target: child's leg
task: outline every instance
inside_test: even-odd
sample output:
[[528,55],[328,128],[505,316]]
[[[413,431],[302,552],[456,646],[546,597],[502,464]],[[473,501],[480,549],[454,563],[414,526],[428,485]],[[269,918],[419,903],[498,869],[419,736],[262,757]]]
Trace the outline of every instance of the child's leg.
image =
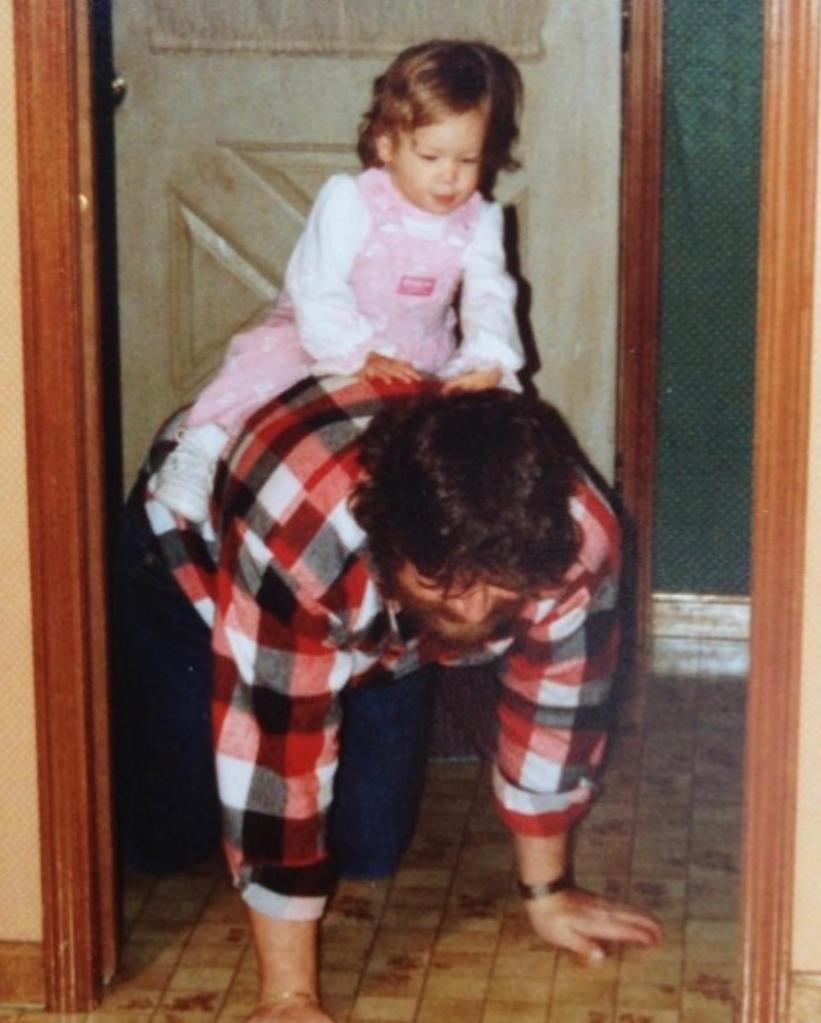
[[220,370],[200,394],[188,414],[187,426],[195,426],[216,422],[222,424],[231,435],[235,435],[252,414],[263,405],[286,390],[309,373],[312,361],[299,344],[295,328],[290,321],[275,320],[236,335],[232,339]]
[[187,415],[185,431],[176,450],[171,453],[159,472],[149,482],[149,488],[155,497],[174,511],[195,522],[207,519],[217,462],[230,437],[238,435],[244,423],[260,407],[283,392],[310,372],[310,360],[299,344],[291,321],[273,320],[233,337],[222,366],[216,376],[202,391]]

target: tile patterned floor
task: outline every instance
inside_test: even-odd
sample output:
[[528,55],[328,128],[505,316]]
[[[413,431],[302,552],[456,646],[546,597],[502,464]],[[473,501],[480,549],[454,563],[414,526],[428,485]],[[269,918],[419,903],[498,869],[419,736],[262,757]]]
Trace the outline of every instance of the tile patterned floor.
[[[508,841],[489,804],[487,767],[474,763],[432,763],[419,832],[401,870],[389,883],[343,883],[324,926],[322,981],[328,1011],[343,1023],[731,1023],[737,1002],[736,962],[744,686],[737,680],[711,676],[707,659],[690,678],[656,675],[624,714],[601,797],[578,834],[576,874],[585,887],[642,903],[663,919],[666,939],[657,950],[615,952],[601,967],[587,967],[543,947],[531,935],[511,889],[512,865]],[[125,900],[127,930],[121,971],[100,1008],[89,1016],[61,1017],[75,1023],[240,1023],[254,1006],[255,970],[241,906],[216,862],[184,874],[158,879],[138,875],[128,878]],[[41,1013],[0,1010],[0,1023],[48,1023],[59,1018]]]

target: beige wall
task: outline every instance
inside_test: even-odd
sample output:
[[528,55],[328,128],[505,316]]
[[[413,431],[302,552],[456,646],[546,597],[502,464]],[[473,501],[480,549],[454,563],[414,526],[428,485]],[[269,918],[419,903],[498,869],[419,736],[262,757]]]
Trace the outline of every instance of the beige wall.
[[0,683],[3,695],[3,712],[0,716],[0,923],[0,940],[39,940],[41,936],[41,913],[30,606],[25,495],[26,471],[25,467],[21,349],[20,281],[18,246],[12,23],[12,4],[0,3],[0,239],[0,437],[0,523],[0,575],[3,597],[0,603]]

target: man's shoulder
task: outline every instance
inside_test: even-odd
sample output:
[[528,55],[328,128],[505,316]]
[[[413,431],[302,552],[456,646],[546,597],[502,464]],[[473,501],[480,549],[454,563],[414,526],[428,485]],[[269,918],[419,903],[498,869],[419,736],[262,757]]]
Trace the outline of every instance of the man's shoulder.
[[281,458],[287,458],[304,440],[321,435],[330,455],[335,453],[361,434],[370,422],[393,398],[391,391],[350,377],[331,376],[327,377],[308,377],[262,407],[248,422],[237,437],[227,457],[234,467],[266,449],[274,450]]
[[334,486],[341,494],[351,482],[351,474],[355,472],[359,438],[376,415],[392,402],[409,393],[407,386],[377,387],[366,382],[344,377],[310,377],[296,385],[258,411],[245,426],[226,455],[221,475],[223,492],[218,495],[224,510],[241,513],[243,504],[258,500],[260,493],[281,500],[286,489],[298,485],[304,491],[323,492],[326,502],[333,499]]
[[579,469],[571,497],[571,512],[580,532],[579,560],[590,570],[597,570],[606,562],[619,564],[622,542],[622,529],[620,517],[615,507],[615,499],[603,482],[594,481],[589,474]]

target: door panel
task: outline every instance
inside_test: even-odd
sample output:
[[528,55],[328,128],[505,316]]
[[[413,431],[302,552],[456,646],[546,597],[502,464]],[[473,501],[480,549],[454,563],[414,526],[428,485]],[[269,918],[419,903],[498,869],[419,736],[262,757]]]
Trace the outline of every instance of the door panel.
[[613,396],[615,391],[620,3],[616,0],[561,0],[513,5],[488,1],[477,7],[392,1],[375,4],[242,2],[231,5],[231,18],[205,0],[114,0],[115,61],[129,89],[116,121],[124,475],[128,485],[160,420],[194,395],[217,366],[228,338],[276,297],[289,256],[317,190],[330,173],[358,169],[354,148],[357,124],[370,95],[371,81],[401,47],[434,35],[488,38],[518,58],[525,79],[526,99],[521,172],[500,178],[497,197],[514,208],[519,243],[515,261],[525,279],[539,389],[569,417],[596,462],[609,474],[613,458]]

